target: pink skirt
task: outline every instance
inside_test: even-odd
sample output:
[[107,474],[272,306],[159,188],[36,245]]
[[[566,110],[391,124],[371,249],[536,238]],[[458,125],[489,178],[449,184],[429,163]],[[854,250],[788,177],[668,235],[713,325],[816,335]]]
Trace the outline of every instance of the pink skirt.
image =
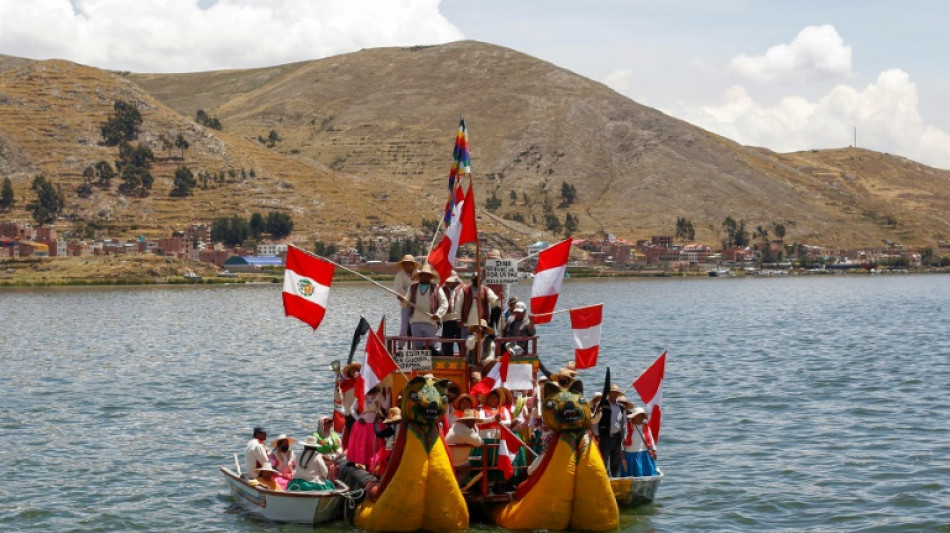
[[374,457],[375,453],[375,444],[377,440],[373,424],[357,420],[351,427],[346,456],[348,460],[369,468]]

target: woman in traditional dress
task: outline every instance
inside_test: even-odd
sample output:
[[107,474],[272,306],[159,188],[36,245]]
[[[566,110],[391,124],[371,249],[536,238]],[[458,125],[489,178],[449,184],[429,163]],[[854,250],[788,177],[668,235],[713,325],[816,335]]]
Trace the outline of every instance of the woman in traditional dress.
[[287,484],[295,476],[296,462],[296,457],[294,451],[290,449],[296,440],[284,434],[280,434],[271,444],[272,450],[269,455],[270,462],[279,474],[276,478],[277,483],[281,486],[282,489],[286,489]]
[[657,475],[655,460],[656,452],[654,440],[650,428],[646,425],[647,415],[643,408],[637,407],[628,415],[627,430],[624,443],[625,452],[620,473],[621,477],[643,477]]

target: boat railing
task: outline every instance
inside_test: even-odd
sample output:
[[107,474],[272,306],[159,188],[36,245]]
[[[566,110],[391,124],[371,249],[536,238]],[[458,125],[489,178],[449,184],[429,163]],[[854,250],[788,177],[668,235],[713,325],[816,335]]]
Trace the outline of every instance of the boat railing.
[[[410,349],[421,344],[423,348],[433,350],[433,356],[465,358],[468,351],[465,344],[465,339],[455,339],[436,337],[418,337],[394,335],[387,337],[386,344],[388,351],[394,354],[399,350]],[[515,343],[521,346],[523,351],[520,357],[538,357],[538,335],[528,337],[496,337],[494,341],[495,347],[495,353],[498,357],[505,352],[507,343]],[[449,346],[452,346],[452,356],[447,355]]]
[[[467,464],[454,467],[457,476],[463,476],[467,474],[474,474],[468,482],[475,476],[479,476],[477,497],[486,498],[499,493],[494,493],[489,490],[490,484],[490,472],[501,472],[505,470],[498,465],[498,457],[500,442],[496,439],[488,439],[492,442],[485,442],[479,447],[468,444],[449,444],[450,449],[460,447],[480,450],[480,455],[469,455]],[[529,467],[520,465],[513,467],[514,471],[513,477],[519,477],[517,473]],[[478,464],[472,464],[477,460]]]

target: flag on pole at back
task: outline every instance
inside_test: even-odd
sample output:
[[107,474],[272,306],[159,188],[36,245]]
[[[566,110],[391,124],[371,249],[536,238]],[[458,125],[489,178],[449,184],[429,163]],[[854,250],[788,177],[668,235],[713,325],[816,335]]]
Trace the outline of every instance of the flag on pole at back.
[[469,394],[476,398],[482,395],[486,395],[492,391],[503,386],[507,379],[510,362],[510,354],[507,350],[484,378],[470,389]]
[[329,292],[332,281],[334,270],[333,264],[313,256],[291,245],[287,253],[282,297],[285,311],[285,315],[295,317],[308,324],[315,330],[323,319],[327,305]]
[[475,201],[473,190],[471,184],[462,201],[456,204],[454,209],[456,213],[438,245],[432,249],[426,261],[439,273],[440,283],[444,283],[451,274],[459,245],[477,241],[477,234],[474,205]]
[[655,441],[659,441],[661,418],[662,384],[665,370],[666,350],[632,383],[633,388],[637,391],[645,406],[644,408],[647,413],[649,426]]
[[533,320],[536,325],[551,322],[551,314],[546,314],[554,311],[557,301],[560,287],[562,283],[568,262],[572,239],[569,238],[559,243],[550,247],[539,253],[537,266],[532,286],[531,299],[531,312],[534,316]]
[[347,360],[347,364],[351,364],[357,347],[362,337],[366,335],[370,328],[370,325],[363,316],[361,316],[357,327],[354,332]]
[[448,226],[454,217],[453,208],[458,201],[461,194],[461,189],[460,176],[471,173],[467,129],[463,118],[460,118],[459,130],[457,135],[453,152],[453,162],[450,171],[448,186],[450,194],[446,206],[443,218],[444,223]]
[[601,338],[601,329],[603,304],[596,305],[570,310],[571,325],[573,330],[575,345],[575,365],[578,370],[596,366]]
[[392,372],[397,371],[398,367],[386,349],[382,341],[376,332],[370,331],[366,342],[366,355],[358,379],[355,392],[361,413],[365,405],[365,398],[368,392]]

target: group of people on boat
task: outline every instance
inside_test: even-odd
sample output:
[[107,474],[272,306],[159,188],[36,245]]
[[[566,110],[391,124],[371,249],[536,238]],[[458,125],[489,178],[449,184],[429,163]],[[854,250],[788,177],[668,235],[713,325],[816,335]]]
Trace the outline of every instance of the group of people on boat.
[[339,435],[332,431],[332,421],[327,417],[321,417],[317,431],[302,442],[303,448],[299,458],[292,448],[297,440],[282,433],[270,443],[270,452],[266,448],[267,432],[261,427],[255,427],[245,450],[245,470],[251,486],[257,486],[276,491],[300,491],[331,490],[337,487],[330,479],[326,460],[335,460],[338,455],[340,444]]
[[[477,353],[481,352],[481,361],[495,357],[495,341],[499,330],[502,337],[531,337],[537,333],[524,303],[512,297],[507,302],[507,310],[502,311],[503,286],[482,284],[477,272],[469,275],[469,283],[464,283],[456,271],[452,271],[440,286],[433,281],[437,274],[429,263],[420,266],[412,255],[405,255],[399,263],[400,269],[395,276],[393,288],[401,305],[399,336],[420,339],[411,342],[412,349],[429,349],[442,356],[458,355],[467,359],[470,364],[477,364],[479,360]],[[494,250],[488,255],[500,257],[500,252]],[[433,342],[435,338],[444,339],[440,344]],[[527,341],[522,341],[522,348],[527,348]],[[480,351],[477,346],[480,338],[482,343]],[[403,341],[396,345],[402,349]]]

